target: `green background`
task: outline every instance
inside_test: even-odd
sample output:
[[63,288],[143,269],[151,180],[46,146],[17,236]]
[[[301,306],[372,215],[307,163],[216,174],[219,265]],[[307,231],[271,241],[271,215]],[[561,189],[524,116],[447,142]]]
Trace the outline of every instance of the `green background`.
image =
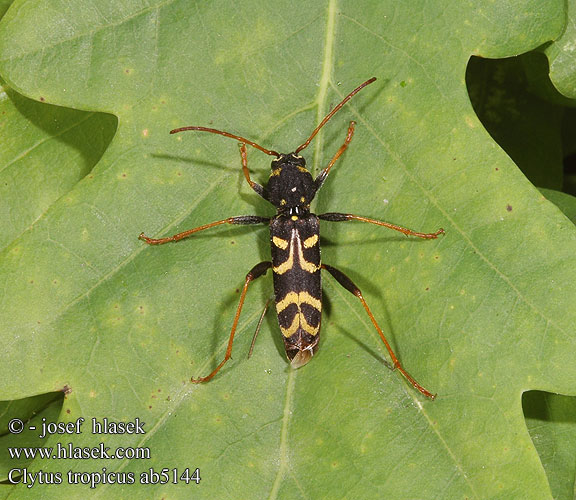
[[[575,95],[573,6],[562,1],[406,1],[247,2],[171,0],[14,1],[0,23],[0,75],[5,83],[0,104],[0,337],[3,349],[0,377],[1,446],[57,446],[149,446],[149,460],[34,460],[27,469],[64,473],[63,485],[0,486],[4,498],[410,499],[469,498],[574,498],[574,396],[576,392],[575,335],[576,242],[574,197],[570,172],[562,169],[562,158],[574,152],[570,109]],[[311,172],[318,173],[342,143],[349,120],[357,120],[356,136],[318,195],[313,210],[352,212],[424,231],[447,230],[441,239],[426,242],[362,223],[322,224],[323,261],[345,271],[359,286],[407,370],[439,397],[428,402],[384,365],[385,349],[357,300],[327,276],[321,347],[313,362],[296,372],[288,368],[274,314],[267,314],[252,359],[245,359],[255,325],[272,288],[269,276],[253,283],[241,318],[233,358],[210,384],[190,385],[189,377],[206,375],[222,357],[245,273],[258,261],[270,259],[266,228],[222,227],[172,245],[149,247],[136,238],[141,231],[158,238],[236,214],[272,215],[274,210],[245,184],[235,141],[207,134],[168,135],[169,129],[187,125],[212,126],[245,136],[269,148],[288,152],[301,143],[331,107],[358,84],[372,76],[379,78],[339,112],[305,152]],[[40,440],[32,432],[10,435],[6,424],[13,417],[75,422],[78,417],[146,422],[144,435],[96,435],[89,432]],[[67,471],[133,473],[176,468],[181,472],[199,467],[201,484],[70,486]],[[271,159],[252,149],[247,156],[255,180],[265,183]],[[23,464],[0,455],[0,478]]]

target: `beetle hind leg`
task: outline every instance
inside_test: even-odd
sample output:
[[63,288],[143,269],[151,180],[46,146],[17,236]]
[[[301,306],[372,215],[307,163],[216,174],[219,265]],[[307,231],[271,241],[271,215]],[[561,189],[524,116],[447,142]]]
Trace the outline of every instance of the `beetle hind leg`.
[[357,297],[358,297],[382,340],[391,358],[393,364],[393,368],[398,370],[415,389],[425,396],[433,400],[436,396],[418,383],[404,368],[395,354],[362,295],[360,289],[354,284],[350,278],[340,271],[331,266],[322,264],[322,268],[328,271],[338,282],[342,286]]
[[213,378],[220,370],[223,366],[231,357],[233,343],[234,337],[239,319],[242,309],[249,284],[254,280],[264,275],[268,269],[272,267],[272,263],[268,261],[264,261],[253,267],[246,277],[233,323],[230,334],[226,352],[224,358],[220,363],[209,375],[195,379],[195,378],[190,379],[192,383],[200,383],[207,382]]

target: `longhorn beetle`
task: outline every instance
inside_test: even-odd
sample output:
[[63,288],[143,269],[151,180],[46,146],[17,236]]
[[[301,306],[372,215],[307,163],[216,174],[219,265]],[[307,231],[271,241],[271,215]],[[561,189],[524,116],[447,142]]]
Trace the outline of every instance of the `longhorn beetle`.
[[[355,122],[350,122],[345,140],[328,164],[314,180],[307,168],[305,160],[299,153],[306,148],[324,125],[357,93],[377,79],[372,77],[352,91],[334,108],[329,112],[304,143],[297,147],[294,152],[286,154],[267,149],[245,138],[220,130],[198,126],[189,126],[170,130],[171,134],[187,131],[202,131],[221,135],[239,141],[243,173],[252,190],[276,207],[277,214],[272,218],[253,215],[231,217],[204,225],[164,238],[156,239],[140,234],[139,238],[148,244],[155,245],[178,241],[200,231],[224,224],[250,225],[255,224],[268,224],[270,229],[272,261],[261,262],[252,268],[246,276],[231,330],[225,356],[218,366],[207,376],[191,380],[195,383],[206,382],[215,376],[231,356],[234,337],[246,294],[250,283],[272,268],[276,311],[286,353],[292,367],[297,368],[308,363],[318,347],[322,306],[321,269],[327,271],[341,285],[359,299],[382,340],[393,362],[393,369],[398,369],[414,388],[427,397],[432,399],[436,396],[424,388],[405,370],[396,356],[357,286],[344,273],[322,262],[320,256],[319,221],[339,222],[356,220],[390,228],[408,235],[433,240],[445,231],[440,229],[434,233],[421,233],[386,222],[352,214],[338,213],[312,214],[309,205],[327,177],[334,164],[347,148],[354,134]],[[271,172],[267,185],[263,186],[251,180],[247,162],[246,144],[274,157],[271,163]]]

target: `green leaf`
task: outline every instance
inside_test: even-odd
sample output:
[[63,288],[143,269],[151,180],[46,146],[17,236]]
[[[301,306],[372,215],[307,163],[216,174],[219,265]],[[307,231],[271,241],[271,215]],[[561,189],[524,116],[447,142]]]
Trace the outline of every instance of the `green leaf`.
[[[468,66],[466,74],[471,101],[476,113],[492,137],[509,155],[531,182],[540,188],[561,189],[563,184],[563,173],[562,128],[564,113],[563,107],[544,100],[530,91],[530,81],[526,74],[526,69],[534,80],[539,69],[539,63],[544,56],[535,57],[534,52],[514,58],[492,60],[473,57]],[[547,83],[551,86],[547,72],[537,78],[546,78]]]
[[0,151],[0,248],[5,248],[44,215],[53,203],[72,189],[79,180],[86,176],[101,157],[114,134],[116,122],[114,116],[83,112],[39,103],[23,97],[7,87],[0,95],[0,114],[3,118],[0,129],[3,139],[3,147]]
[[[33,459],[22,452],[20,456],[10,454],[8,449],[16,447],[24,447],[31,448],[43,445],[42,430],[43,421],[52,422],[57,421],[62,405],[63,393],[49,393],[14,401],[0,403],[0,441],[2,449],[0,457],[0,482],[9,483],[8,472],[15,469],[20,469],[30,466]],[[19,420],[10,425],[15,416]],[[22,475],[15,472],[14,476]],[[12,433],[9,429],[13,429]]]
[[[84,110],[107,112],[119,118],[115,137],[97,165],[48,207],[27,231],[15,237],[0,255],[2,301],[1,334],[5,362],[0,365],[0,399],[10,400],[68,388],[60,419],[87,419],[81,435],[53,435],[44,445],[149,447],[150,460],[35,461],[33,469],[65,473],[62,485],[15,486],[13,498],[85,498],[90,486],[69,484],[66,471],[135,473],[135,485],[99,484],[94,497],[249,498],[500,498],[551,499],[547,477],[523,421],[521,394],[531,389],[574,395],[576,380],[573,297],[576,285],[575,227],[533,186],[488,135],[471,109],[464,78],[469,56],[502,57],[520,54],[561,36],[565,22],[564,2],[418,2],[243,2],[241,9],[228,2],[152,1],[48,2],[16,1],[0,24],[0,74],[13,89],[37,101]],[[349,120],[357,120],[355,137],[320,192],[314,210],[358,213],[425,231],[447,230],[443,238],[433,241],[413,240],[363,223],[323,224],[323,260],[345,271],[357,283],[407,370],[439,397],[427,402],[384,364],[385,349],[358,301],[327,276],[323,339],[317,356],[304,368],[293,372],[285,362],[275,318],[267,316],[252,358],[244,359],[264,303],[273,291],[269,277],[258,280],[248,294],[234,347],[234,357],[208,385],[190,385],[189,377],[205,375],[222,359],[245,272],[269,256],[267,230],[238,227],[215,229],[176,244],[152,248],[137,240],[138,233],[163,236],[233,215],[274,213],[244,182],[236,144],[220,136],[190,133],[170,136],[167,131],[178,126],[203,125],[227,130],[283,152],[295,148],[342,96],[371,76],[379,77],[335,116],[305,153],[310,169],[317,174],[343,142]],[[140,473],[164,468],[193,471],[200,467],[201,484],[140,485]],[[92,417],[117,421],[144,420],[146,435],[102,435],[89,432]],[[270,159],[251,149],[247,157],[254,179],[264,184]]]
[[558,91],[565,96],[573,99],[576,98],[576,79],[573,71],[576,48],[574,44],[574,40],[576,36],[576,26],[574,22],[574,18],[576,14],[576,5],[572,2],[567,2],[566,6],[567,10],[566,14],[567,18],[566,26],[561,36],[548,45],[544,51],[549,61],[550,73],[550,78],[553,84]]
[[576,197],[572,196],[568,194],[553,190],[547,189],[539,189],[545,197],[552,202],[576,225]]
[[13,0],[0,0],[0,18],[3,16],[10,6],[12,4]]
[[525,393],[522,400],[527,420],[528,429],[539,454],[549,479],[554,499],[573,499],[576,492],[575,487],[576,472],[574,459],[576,452],[576,398],[535,391]]

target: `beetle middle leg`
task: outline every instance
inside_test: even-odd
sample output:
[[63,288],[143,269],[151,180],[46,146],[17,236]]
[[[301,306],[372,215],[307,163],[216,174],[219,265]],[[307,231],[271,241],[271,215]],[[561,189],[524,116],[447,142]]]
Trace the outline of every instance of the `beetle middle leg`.
[[390,223],[352,214],[338,213],[326,213],[324,214],[319,214],[318,218],[322,220],[333,222],[340,222],[354,220],[365,222],[381,226],[401,232],[408,236],[414,236],[426,239],[436,239],[440,234],[444,234],[445,230],[441,228],[433,233],[425,233],[419,232],[400,226]]
[[224,224],[248,225],[257,224],[265,224],[269,223],[270,219],[265,217],[248,215],[244,216],[230,217],[229,218],[203,225],[168,237],[156,239],[148,237],[141,233],[138,238],[150,245],[158,245],[178,241],[190,236],[195,233],[200,231]]

